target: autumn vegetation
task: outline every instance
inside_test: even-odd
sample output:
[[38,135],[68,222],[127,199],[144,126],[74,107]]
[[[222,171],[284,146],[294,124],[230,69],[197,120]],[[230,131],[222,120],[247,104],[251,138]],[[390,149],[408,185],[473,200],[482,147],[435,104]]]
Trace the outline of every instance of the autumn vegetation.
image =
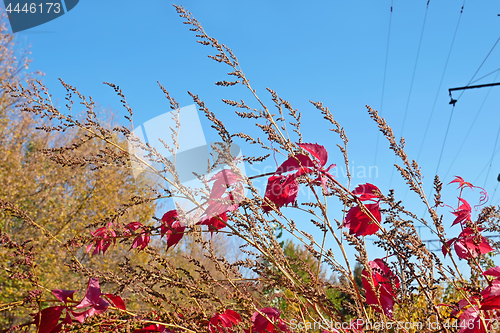
[[[259,130],[232,133],[198,95],[188,92],[200,113],[208,119],[221,140],[211,148],[218,152],[218,158],[209,161],[206,175],[195,175],[205,184],[200,188],[188,188],[179,179],[175,163],[135,136],[132,127],[133,112],[119,86],[109,82],[127,113],[125,124],[116,121],[74,87],[60,80],[67,93],[64,107],[55,105],[39,74],[29,74],[27,58],[15,56],[13,38],[4,27],[1,32],[0,159],[0,332],[232,332],[421,332],[497,332],[500,307],[500,269],[491,260],[500,247],[484,235],[500,231],[498,207],[487,206],[487,192],[458,176],[446,185],[436,175],[432,199],[425,194],[419,165],[405,154],[403,140],[397,141],[389,125],[369,105],[366,109],[398,158],[396,167],[411,191],[417,194],[431,218],[425,219],[405,208],[392,191],[385,194],[373,183],[352,184],[349,172],[347,184],[340,182],[333,172],[339,163],[349,167],[348,136],[331,111],[319,101],[310,104],[330,127],[329,140],[337,140],[339,150],[328,151],[322,142],[311,142],[301,131],[302,114],[273,90],[263,92],[269,103],[251,86],[232,50],[207,34],[199,22],[186,9],[175,6],[177,12],[202,45],[210,46],[212,59],[229,70],[229,78],[215,83],[227,90],[236,85],[247,88],[254,100],[222,100],[235,110],[235,116]],[[266,161],[276,164],[273,172],[248,176],[238,167],[239,163],[256,164]],[[418,225],[426,228],[441,242],[441,253],[431,252],[415,230]],[[456,187],[458,204],[440,201],[442,186]],[[173,197],[187,200],[200,210],[189,210],[181,205],[166,209],[164,203]],[[365,236],[376,237],[375,245],[387,254],[374,258],[367,250]],[[170,103],[172,117],[178,117],[180,106],[161,83],[159,89]],[[236,157],[231,154],[232,144],[250,147],[259,154]],[[176,135],[183,124],[171,129],[173,144],[163,143],[174,156],[177,148]],[[134,165],[140,165],[151,177],[133,177]],[[72,116],[73,105],[84,107],[86,113]],[[458,261],[467,262],[468,272],[458,270]],[[140,157],[130,151],[130,145],[146,153]],[[471,218],[474,204],[481,211],[476,219]],[[255,186],[256,179],[265,179],[265,189]],[[468,199],[473,192],[482,195],[475,203]],[[356,251],[355,261],[348,257],[347,247]],[[312,237],[311,230],[316,229],[321,238]]]

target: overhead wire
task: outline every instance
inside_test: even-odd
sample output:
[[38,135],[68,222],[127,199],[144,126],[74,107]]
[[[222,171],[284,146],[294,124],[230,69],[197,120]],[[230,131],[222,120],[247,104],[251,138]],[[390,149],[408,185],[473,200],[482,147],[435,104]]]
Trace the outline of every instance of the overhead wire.
[[[428,11],[430,0],[428,0],[426,5],[426,9],[422,28],[418,47],[417,52],[414,68],[411,81],[410,88],[408,96],[404,115],[403,120],[403,122],[400,133],[401,133],[401,138],[403,133],[407,115],[412,92],[413,85],[417,67],[422,42],[425,28]],[[391,186],[395,168],[392,168],[391,176],[390,178],[389,187]],[[396,163],[397,157],[395,156],[394,164]]]
[[[416,160],[419,161],[420,157],[425,141],[431,122],[440,92],[441,92],[441,88],[447,68],[452,52],[458,30],[461,20],[466,0],[464,0],[460,10],[459,16],[450,47],[445,64],[440,80],[436,93],[432,108],[427,123],[426,128],[424,132],[422,140]],[[445,141],[447,136],[448,131],[451,121],[451,114],[450,118],[447,131],[445,135]],[[408,190],[405,193],[403,200],[405,200]],[[444,145],[443,146],[440,157],[442,156]],[[432,194],[433,189],[430,190],[430,197]],[[438,169],[439,167],[439,162],[438,163]]]
[[[480,78],[475,80],[472,83],[471,81],[471,85],[473,83],[475,83],[492,74],[500,70],[500,68],[497,69],[493,71],[488,74],[487,74]],[[496,79],[493,80],[496,81]]]
[[494,146],[492,153],[492,155],[490,159],[489,167],[486,176],[485,181],[483,187],[484,188],[486,187],[486,183],[488,179],[489,174],[491,170],[491,168],[497,145],[499,136],[500,134],[500,126],[497,133],[497,135]]
[[[477,182],[483,173],[486,169],[488,167],[489,163],[486,163],[486,164],[483,168],[482,170],[476,178],[473,183],[477,183]],[[499,148],[494,152],[494,156],[496,156],[497,153],[500,152],[500,148]]]
[[[438,174],[439,168],[444,150],[449,129],[454,109],[455,109],[455,104],[461,97],[465,91],[466,90],[462,90],[461,94],[459,96],[455,101],[453,105],[448,124],[447,129],[443,143],[435,174],[436,175]],[[466,87],[470,85],[473,81],[475,77],[478,73],[500,40],[500,36],[496,41],[493,46],[488,53],[470,80]],[[432,196],[433,191],[433,187],[432,187],[430,192],[430,196]],[[495,154],[494,152],[493,155]],[[424,213],[425,215],[425,210]]]
[[[480,79],[473,81],[475,77],[486,61],[500,40],[500,36],[496,41],[493,46],[490,50],[481,64],[472,77],[469,81],[469,83],[465,86],[468,86],[473,82],[480,80]],[[476,115],[476,117],[469,127],[469,129],[468,133],[469,133],[478,115]],[[440,157],[438,161],[438,169],[437,169],[435,174],[437,174],[442,155],[440,155]],[[482,109],[482,105],[484,105],[484,103],[489,94],[489,91],[482,103],[480,110]],[[463,94],[465,90],[462,90],[461,94],[459,96],[456,100],[457,102]],[[483,78],[493,73],[498,70],[496,70],[482,77]],[[445,140],[443,143],[443,149],[446,142],[446,137],[445,135]],[[463,145],[463,142],[462,144],[457,154],[459,154],[460,150]],[[456,155],[452,163],[453,164],[455,160],[457,155]],[[452,113],[453,113],[454,107],[456,105],[453,105]],[[495,77],[495,81],[498,75]],[[450,122],[451,120],[451,115],[450,117]],[[448,174],[449,170],[448,171],[446,175]]]
[[[473,81],[473,80],[486,61],[500,40],[500,36],[496,41],[493,46],[488,53],[485,58],[468,83],[465,87],[468,87]],[[460,95],[459,96],[455,101],[456,102],[459,100],[465,91],[466,90],[462,90]],[[477,81],[480,79],[476,80]]]
[[416,159],[418,162],[429,128],[435,108],[441,89],[442,84],[447,68],[452,51],[455,40],[462,16],[465,3],[465,0],[464,0],[463,4],[461,8],[457,24],[454,33],[448,54],[445,64],[444,68],[436,94],[429,118],[423,136],[422,142]]
[[[386,51],[383,80],[382,88],[381,101],[379,113],[381,116],[383,108],[383,103],[385,88],[386,78],[388,59],[390,40],[391,27],[392,23],[393,4],[393,0],[391,0],[390,14],[389,21],[389,26],[387,42]],[[378,132],[376,137],[375,154],[373,166],[374,165],[375,167],[378,153],[379,139],[380,136]]]

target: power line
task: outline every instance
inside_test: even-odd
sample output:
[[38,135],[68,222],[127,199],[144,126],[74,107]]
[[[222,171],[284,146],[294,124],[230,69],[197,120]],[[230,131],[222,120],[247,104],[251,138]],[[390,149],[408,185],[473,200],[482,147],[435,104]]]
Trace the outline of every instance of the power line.
[[[471,83],[471,84],[477,82],[486,77],[500,70],[500,68],[497,69],[493,71],[488,74],[487,74],[480,78],[472,82]],[[496,81],[496,79],[492,80],[495,81]]]
[[[415,76],[421,47],[424,32],[425,28],[428,11],[430,0],[427,1],[427,2],[425,14],[419,42],[414,68],[411,81],[407,102],[403,119],[403,122],[402,127],[400,132],[402,137],[406,120],[409,105]],[[389,184],[389,188],[391,185],[395,168],[392,168],[391,176]],[[395,156],[394,164],[396,163],[397,157]]]
[[[382,114],[383,104],[384,94],[385,90],[386,76],[388,59],[390,36],[392,22],[393,4],[393,0],[391,0],[390,16],[389,21],[389,28],[387,41],[386,52],[383,81],[382,90],[381,100],[380,111],[380,115]],[[376,139],[375,154],[374,163],[372,164],[376,165],[377,156],[378,152],[379,138],[380,136],[378,132],[377,133]]]
[[[455,106],[453,105],[450,115],[447,127],[444,138],[442,147],[438,161],[435,174],[437,175],[441,161],[447,139],[448,134]],[[432,196],[432,192],[431,190],[431,194]]]
[[428,131],[432,118],[440,91],[442,84],[446,71],[452,51],[455,40],[462,16],[465,3],[465,0],[464,1],[460,11],[459,18],[457,23],[448,54],[443,72],[440,81],[436,94],[432,109],[424,133],[421,145],[417,157],[417,161],[419,161],[419,159]]
[[413,72],[410,87],[409,93],[405,110],[402,127],[401,130],[401,136],[402,136],[404,129],[406,118],[411,96],[412,90],[413,85],[417,67],[422,41],[425,27],[426,23],[426,19],[428,11],[430,0],[428,0],[425,14],[424,19],[424,21],[420,37],[418,49]]
[[483,187],[484,188],[485,188],[487,180],[488,180],[489,172],[491,171],[492,161],[493,163],[493,158],[495,154],[496,148],[498,141],[498,140],[500,133],[500,126],[498,131],[496,139],[492,153],[491,160],[490,158],[490,163],[486,176],[485,181]]
[[[440,165],[446,142],[449,131],[450,126],[453,114],[455,107],[453,104],[449,119],[443,142],[442,148],[440,154],[438,161],[437,168],[436,166],[435,176],[436,174],[437,176]],[[431,190],[429,196],[431,199],[433,193],[434,187],[431,187]],[[428,210],[424,209],[424,213],[421,215],[425,215],[425,214],[427,211]]]
[[[500,180],[496,183],[496,184],[495,188],[493,192],[493,196],[492,194],[490,201],[491,200],[492,203],[495,196],[497,189],[498,186],[500,182]],[[498,178],[500,178],[500,174],[499,176],[497,179],[498,181]]]
[[[464,87],[462,88],[468,87],[472,82],[474,78],[477,74],[488,58],[500,40],[500,36],[496,41],[493,46],[488,53],[483,61],[470,80],[468,84]],[[452,102],[451,100],[450,104],[455,103],[459,100],[465,91],[466,90],[462,90],[462,92],[456,100],[455,101],[452,97]],[[451,90],[450,92],[450,98],[451,96]],[[458,88],[453,88],[456,89]]]
[[[481,172],[474,181],[473,183],[477,183],[477,182],[481,176],[488,166],[488,162],[483,168]],[[500,150],[500,148],[499,148],[495,151],[494,155],[496,155]]]
[[[455,101],[452,97],[450,104],[454,105],[453,106],[452,110],[448,124],[448,127],[446,132],[445,137],[438,162],[438,165],[435,173],[437,176],[442,157],[451,121],[455,104],[461,97],[466,89],[483,87],[495,85],[497,84],[488,84],[471,87],[470,85],[477,74],[488,58],[494,49],[497,44],[500,40],[500,36],[494,44],[479,67],[474,74],[467,85],[465,87],[455,88],[449,89],[451,98],[451,91],[456,90],[462,90],[462,92]],[[433,188],[432,186],[430,193],[431,197],[433,192]],[[425,210],[424,213],[425,215]]]

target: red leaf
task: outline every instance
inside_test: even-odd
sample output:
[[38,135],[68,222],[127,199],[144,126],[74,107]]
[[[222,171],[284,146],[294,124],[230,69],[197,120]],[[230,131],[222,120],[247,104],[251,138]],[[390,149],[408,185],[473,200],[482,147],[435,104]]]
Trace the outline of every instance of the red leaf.
[[140,252],[141,251],[145,248],[146,248],[150,241],[150,236],[144,232],[142,234],[137,236],[134,240],[131,246],[130,250],[136,248],[138,248]]
[[114,295],[110,293],[105,293],[104,295],[112,302],[114,306],[120,309],[125,310],[126,310],[125,304],[122,298],[119,296]]
[[273,202],[277,209],[281,207],[289,204],[295,202],[298,194],[299,185],[297,183],[294,175],[283,176],[282,174],[278,176],[271,176],[268,180],[268,182],[264,199],[263,210],[267,212],[271,211],[273,208],[266,200]]
[[[39,333],[51,333],[56,327],[58,323],[62,313],[66,306],[53,306],[55,307],[50,307],[42,310],[42,311],[35,314],[32,314]],[[58,332],[57,330],[53,333]]]
[[101,291],[98,280],[95,278],[90,278],[88,284],[87,290],[85,295],[83,299],[75,307],[74,309],[91,308],[87,310],[79,313],[71,311],[76,320],[83,324],[86,318],[92,316],[96,314],[102,314],[107,309],[109,305],[106,301],[101,298]]
[[182,238],[184,234],[185,228],[180,222],[176,222],[172,228],[172,229],[167,231],[167,249],[171,247],[176,245]]
[[73,294],[77,291],[75,290],[64,290],[54,289],[56,290],[52,290],[53,295],[59,300],[62,302],[66,303],[66,302],[69,297],[72,301],[73,299]]
[[167,251],[171,246],[175,246],[182,238],[186,227],[178,220],[178,212],[175,210],[171,210],[163,215],[162,219],[161,234],[162,238],[167,233]]
[[455,179],[450,182],[449,184],[455,183],[459,183],[459,189],[465,187],[465,186],[471,188],[471,190],[474,186],[469,182],[465,182],[463,178],[459,176],[455,176]]
[[315,168],[315,166],[313,162],[309,157],[309,156],[302,154],[296,154],[295,156],[290,157],[283,163],[279,166],[275,173],[280,174],[287,172],[288,172],[305,168]]
[[241,322],[241,316],[236,312],[232,310],[228,309],[225,310],[224,315],[228,317],[229,319],[230,320],[235,324],[239,322]]
[[214,315],[211,319],[209,323],[208,328],[211,333],[220,332],[228,332],[225,328],[229,328],[241,321],[241,316],[236,312],[228,309],[223,313]]
[[210,199],[221,198],[222,196],[229,187],[230,186],[240,181],[241,181],[240,177],[233,172],[232,170],[228,169],[224,169],[215,174],[209,181],[215,181],[212,188],[210,195]]
[[491,285],[489,286],[481,292],[481,295],[483,299],[481,303],[481,309],[484,310],[500,309],[500,279],[497,278],[491,282]]
[[273,322],[279,327],[281,331],[285,332],[289,332],[289,331],[284,322],[280,318],[280,313],[277,309],[268,307],[270,308],[264,308],[259,310],[260,312],[265,314],[268,318],[265,317],[258,312],[257,311],[253,314],[251,318],[252,326],[252,332],[259,333],[275,332]]
[[457,198],[462,202],[462,206],[461,204],[458,209],[451,213],[457,216],[453,223],[452,222],[452,226],[456,224],[464,222],[471,219],[471,208],[467,201],[461,198]]
[[[458,333],[486,333],[486,329],[483,324],[479,316],[479,312],[481,312],[476,305],[465,310],[459,317],[460,321],[459,325],[461,328]],[[483,311],[483,316],[484,314],[485,319],[490,319],[489,315]]]
[[442,246],[442,251],[445,258],[447,254],[451,249],[452,244],[456,241],[456,238],[455,238],[448,240],[445,245]]
[[224,228],[227,224],[227,213],[225,212],[217,216],[208,217],[208,216],[198,222],[198,225],[207,225],[212,232]]
[[148,333],[152,332],[169,333],[173,333],[173,331],[168,329],[163,325],[157,324],[154,324],[147,326],[142,329],[138,329],[133,331],[133,333]]
[[[344,223],[344,227],[349,228],[349,234],[357,236],[362,236],[371,235],[375,233],[379,230],[379,226],[365,213],[361,209],[359,206],[353,206],[349,211],[346,216]],[[379,223],[381,222],[381,214],[379,210],[379,206],[378,202],[373,204],[366,204],[365,207],[369,210]]]
[[491,276],[500,277],[500,266],[496,266],[496,267],[491,268],[487,270],[483,273],[484,275]]
[[138,229],[143,227],[143,225],[139,222],[132,222],[128,224],[125,227],[129,229],[131,231],[136,231]]
[[101,295],[101,290],[99,284],[98,279],[94,278],[90,278],[88,282],[88,285],[86,293],[84,297],[80,302],[79,304],[74,307],[78,309],[92,306],[98,303]]
[[[162,220],[162,222],[167,224],[167,226],[171,227],[175,221],[178,221],[178,214],[177,210],[171,210],[169,211],[163,215]],[[163,237],[163,234],[162,235]]]
[[306,143],[298,143],[297,145],[306,150],[312,155],[319,160],[320,166],[323,167],[326,163],[328,159],[328,154],[324,146],[318,144]]
[[[370,305],[381,305],[382,310],[378,307],[374,307],[375,311],[382,313],[391,318],[395,301],[395,292],[393,288],[393,283],[395,288],[399,288],[399,278],[393,273],[382,259],[375,259],[374,261],[370,261],[369,264],[372,271],[372,275],[371,278],[369,272],[365,269],[362,273],[362,280],[363,288],[365,289],[366,303]],[[373,283],[374,290],[369,282],[370,278]],[[380,298],[376,297],[379,293]]]
[[[493,251],[486,238],[480,235],[476,235],[472,229],[466,227],[461,233],[458,237],[455,246],[455,250],[457,251],[457,255],[462,259],[474,258],[481,254],[485,254]],[[480,228],[477,230],[482,231],[482,229]]]
[[368,183],[360,185],[353,190],[352,193],[359,196],[359,199],[362,201],[374,199],[378,199],[379,195],[375,193],[380,192],[380,191],[375,185]]
[[94,315],[98,315],[104,313],[107,309],[109,305],[110,304],[101,298],[100,298],[98,302],[89,309],[80,313],[72,311],[71,312],[75,318],[78,322],[83,323],[87,317],[90,317]]
[[93,246],[95,247],[92,256],[100,253],[104,254],[111,244],[116,244],[116,234],[112,228],[112,223],[108,223],[107,227],[103,227],[98,229],[94,232],[90,232],[94,237],[93,243],[89,244],[86,249],[87,254],[88,252],[89,254]]

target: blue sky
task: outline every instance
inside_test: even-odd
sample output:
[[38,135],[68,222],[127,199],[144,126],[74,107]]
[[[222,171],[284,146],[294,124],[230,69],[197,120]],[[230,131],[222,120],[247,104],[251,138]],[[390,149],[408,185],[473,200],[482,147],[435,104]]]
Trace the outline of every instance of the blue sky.
[[[460,17],[463,1],[430,1],[427,9],[427,1],[394,1],[390,33],[388,40],[391,1],[360,1],[317,1],[306,4],[302,1],[257,1],[247,2],[225,1],[178,1],[201,22],[208,34],[229,46],[238,57],[244,71],[259,95],[268,105],[272,104],[265,88],[270,87],[303,113],[304,141],[323,144],[330,153],[329,163],[343,164],[336,145],[339,141],[308,100],[320,101],[329,107],[348,135],[350,160],[355,172],[352,185],[372,182],[385,193],[394,187],[397,199],[405,199],[406,207],[421,215],[424,209],[416,195],[407,192],[404,182],[391,168],[395,158],[387,144],[366,112],[366,104],[380,111],[396,134],[406,138],[408,157],[417,158],[425,178],[424,188],[428,194],[443,149],[438,173],[446,184],[459,175],[479,186],[484,186],[493,198],[490,204],[497,204],[500,198],[496,177],[500,171],[500,154],[493,155],[499,126],[500,87],[467,90],[455,106],[444,150],[443,143],[452,108],[449,104],[448,88],[464,86],[469,82],[499,37],[500,19],[500,3],[491,1],[467,1]],[[86,95],[91,95],[102,107],[112,109],[120,115],[125,113],[113,91],[101,82],[113,82],[122,88],[134,113],[134,124],[143,123],[168,111],[168,104],[156,82],[160,81],[183,107],[193,104],[186,90],[199,95],[233,132],[250,125],[235,118],[232,108],[223,105],[221,98],[242,99],[256,106],[248,92],[239,87],[220,88],[213,83],[227,78],[228,69],[206,57],[212,50],[195,42],[195,37],[182,22],[169,1],[151,0],[146,2],[83,0],[70,12],[55,20],[15,35],[20,47],[30,47],[32,60],[31,69],[45,72],[43,80],[61,106],[65,95],[58,81],[60,77]],[[499,68],[500,46],[496,46],[475,77],[477,79]],[[456,185],[444,186],[443,199],[450,205],[456,204]],[[369,178],[357,176],[370,167],[376,167],[379,173]],[[442,208],[447,227],[453,219],[448,208]],[[496,72],[475,84],[494,82]],[[475,204],[479,196],[476,192],[464,197]],[[450,48],[459,18],[460,22],[451,52]],[[339,172],[339,181],[346,183],[346,178]],[[431,122],[424,142],[424,134],[430,118]],[[450,229],[450,238],[460,231]],[[207,139],[216,139],[214,135],[206,132]],[[422,230],[424,239],[433,239]],[[421,35],[421,47],[416,60]]]

